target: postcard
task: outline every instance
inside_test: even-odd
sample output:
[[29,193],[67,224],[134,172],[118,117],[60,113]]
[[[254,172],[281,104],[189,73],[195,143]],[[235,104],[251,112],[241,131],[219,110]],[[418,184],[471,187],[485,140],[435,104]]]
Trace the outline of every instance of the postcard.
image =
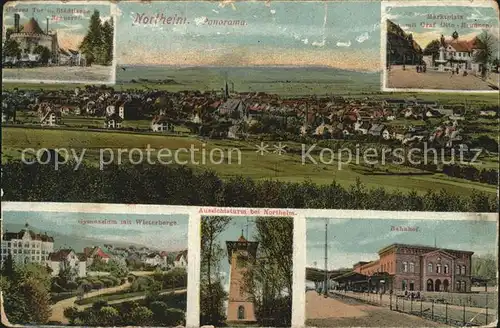
[[307,218],[307,259],[305,292],[306,296],[305,309],[306,325],[314,327],[380,327],[393,326],[402,327],[487,326],[497,321],[498,297],[497,281],[498,263],[498,221],[493,217],[489,220],[475,220],[459,215],[453,218],[424,217],[416,213],[403,219],[398,216],[374,219],[363,218],[363,212],[358,212],[359,216],[349,218],[345,215],[341,217]]
[[2,54],[2,81],[17,83],[25,82],[30,83],[114,83],[114,49],[115,23],[112,16],[112,4],[107,1],[88,2],[84,1],[13,1],[5,4],[3,13]]
[[85,211],[90,205],[79,206],[68,204],[51,211],[14,209],[3,211],[2,222],[1,263],[2,323],[9,325],[64,326],[185,326],[187,314],[188,258],[188,227],[189,215],[165,212],[161,214],[140,214],[129,211],[111,213],[109,206],[100,212]]
[[385,24],[382,43],[385,47],[385,58],[383,86],[386,91],[431,90],[449,91],[453,90],[461,92],[469,91],[498,93],[499,88],[498,53],[499,34],[498,15],[498,6],[493,2],[478,2],[472,7],[465,3],[456,2],[416,1],[409,2],[386,1],[382,2],[382,23]]
[[[495,4],[490,1],[458,2],[453,7],[431,3],[425,6],[411,6],[413,2],[343,1],[120,1],[104,9],[94,2],[84,18],[67,22],[78,42],[66,46],[77,50],[93,21],[112,26],[115,36],[113,60],[117,66],[115,84],[101,85],[96,82],[28,84],[2,81],[2,152],[4,200],[9,201],[120,203],[226,207],[362,209],[398,211],[498,212],[498,92],[448,93],[447,89],[485,91],[495,73],[494,52],[487,59],[486,79],[472,71],[480,66],[470,60],[447,59],[439,65],[439,48],[431,56],[415,52],[415,57],[390,53],[390,72],[386,68],[386,23],[390,21],[395,30],[391,37],[411,38],[424,50],[428,43],[439,44],[464,44],[485,31],[493,37],[498,26]],[[465,18],[471,17],[491,27],[422,29],[420,22],[443,22],[442,16],[463,16],[465,24],[474,24]],[[420,85],[394,85],[399,92],[383,91],[383,77],[387,77]],[[20,26],[32,18],[19,14]],[[41,27],[45,18],[32,14]],[[65,33],[57,32],[61,49]],[[49,21],[49,30],[63,26]],[[84,6],[65,2],[63,8]],[[443,48],[445,59],[450,57],[450,48]],[[6,21],[7,27],[15,26],[13,18]],[[450,69],[462,64],[460,74]],[[469,82],[486,88],[465,87]],[[10,71],[46,69],[35,67]],[[435,89],[431,80],[443,85]],[[428,65],[416,60],[426,60],[432,57]],[[21,1],[15,8],[29,5]]]

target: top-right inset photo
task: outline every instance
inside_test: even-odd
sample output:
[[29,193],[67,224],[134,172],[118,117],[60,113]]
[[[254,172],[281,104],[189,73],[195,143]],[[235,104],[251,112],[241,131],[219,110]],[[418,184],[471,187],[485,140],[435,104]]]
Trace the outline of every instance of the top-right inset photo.
[[499,92],[499,21],[498,6],[494,1],[464,4],[460,5],[443,2],[439,3],[421,2],[391,2],[382,2],[382,33],[383,91],[440,91]]

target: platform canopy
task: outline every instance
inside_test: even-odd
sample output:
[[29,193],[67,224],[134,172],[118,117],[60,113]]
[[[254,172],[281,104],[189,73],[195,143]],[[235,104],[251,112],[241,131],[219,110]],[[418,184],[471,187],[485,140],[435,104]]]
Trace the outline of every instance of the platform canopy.
[[[316,268],[312,268],[308,267],[307,269],[306,267],[306,280],[316,282],[321,282],[325,280],[325,270],[320,269]],[[352,271],[348,269],[340,269],[338,270],[331,270],[327,271],[328,279],[332,279]]]
[[369,277],[365,275],[352,271],[347,273],[346,273],[335,278],[333,278],[333,280],[339,283],[345,283],[349,282],[353,283],[358,282],[364,282],[368,281]]

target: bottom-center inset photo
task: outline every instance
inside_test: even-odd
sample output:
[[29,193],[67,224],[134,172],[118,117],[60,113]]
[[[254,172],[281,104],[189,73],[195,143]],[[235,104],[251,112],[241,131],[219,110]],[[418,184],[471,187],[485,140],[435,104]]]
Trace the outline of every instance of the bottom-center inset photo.
[[201,253],[200,288],[200,324],[219,326],[258,326],[287,327],[291,326],[293,275],[293,230],[294,222],[292,217],[248,217],[204,216],[201,220]]

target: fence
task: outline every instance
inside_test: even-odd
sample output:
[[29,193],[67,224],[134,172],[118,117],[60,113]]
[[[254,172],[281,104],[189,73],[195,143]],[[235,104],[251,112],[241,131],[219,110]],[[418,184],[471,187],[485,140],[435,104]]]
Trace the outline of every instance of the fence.
[[407,298],[400,295],[393,295],[368,293],[340,292],[334,294],[343,298],[354,298],[376,306],[389,307],[390,310],[413,315],[419,316],[425,319],[446,324],[446,325],[463,327],[466,326],[479,326],[486,325],[496,320],[496,310],[491,308],[489,304],[484,304],[484,307],[476,307],[462,300],[460,305],[445,303],[442,298],[439,302],[435,300],[415,299]]
[[495,319],[496,313],[487,307],[481,308],[471,307],[466,305],[466,302],[462,302],[462,305],[454,305],[443,302],[430,301],[406,299],[401,297],[391,297],[390,308],[393,310],[414,315],[420,316],[432,321],[441,322],[449,325],[458,326],[477,326],[486,325]]

